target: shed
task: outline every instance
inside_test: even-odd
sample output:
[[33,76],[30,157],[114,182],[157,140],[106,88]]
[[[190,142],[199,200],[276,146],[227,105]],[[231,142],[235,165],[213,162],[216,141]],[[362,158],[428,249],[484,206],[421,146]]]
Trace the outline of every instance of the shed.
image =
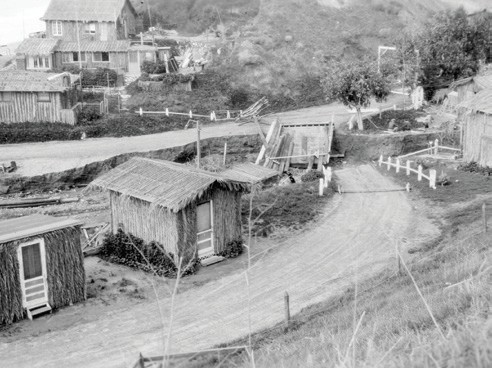
[[215,254],[223,251],[229,242],[240,240],[242,232],[240,208],[241,194],[249,189],[249,184],[240,181],[229,179],[221,175],[194,168],[190,166],[171,162],[144,158],[133,158],[96,179],[90,186],[110,190],[111,219],[112,231],[116,232],[120,228],[147,242],[156,241],[163,245],[165,250],[186,260]]
[[57,218],[44,215],[32,215],[8,220],[0,221],[0,325],[9,324],[26,316],[31,319],[35,315],[85,300],[85,273],[80,238],[80,228],[81,222],[73,219]]
[[248,162],[247,162],[234,165],[229,169],[222,172],[221,175],[232,180],[246,182],[251,184],[255,184],[259,183],[268,184],[276,181],[279,177],[279,172],[275,170]]
[[458,94],[453,99],[453,101],[450,100],[449,103],[455,106],[468,99],[474,96],[478,92],[483,90],[492,88],[492,75],[487,75],[483,76],[477,76],[461,79],[454,82],[450,85],[449,90],[454,91]]
[[463,153],[464,159],[468,162],[476,162],[481,166],[487,166],[492,167],[492,89],[482,90],[472,97],[458,105],[458,108],[464,109],[466,113],[462,116],[463,124]]

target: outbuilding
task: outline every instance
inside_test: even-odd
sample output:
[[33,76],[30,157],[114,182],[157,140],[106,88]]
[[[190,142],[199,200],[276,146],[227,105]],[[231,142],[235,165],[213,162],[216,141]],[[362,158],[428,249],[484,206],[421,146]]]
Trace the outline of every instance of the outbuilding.
[[0,325],[9,324],[26,316],[30,319],[35,315],[85,300],[86,293],[85,284],[85,274],[80,237],[80,221],[43,215],[33,215],[0,221]]
[[492,89],[479,91],[477,94],[461,103],[458,107],[463,109],[464,114],[460,114],[463,126],[463,135],[462,139],[463,149],[463,156],[466,162],[476,162],[481,166],[487,166],[492,167]]
[[209,172],[186,165],[166,161],[143,158],[133,158],[91,182],[92,187],[107,189],[110,194],[111,219],[112,231],[116,232],[119,228],[147,242],[155,241],[161,244],[166,251],[187,260],[197,257],[203,257],[219,253],[224,250],[229,242],[241,240],[242,229],[241,220],[241,194],[249,189],[249,183],[231,179],[216,173]]

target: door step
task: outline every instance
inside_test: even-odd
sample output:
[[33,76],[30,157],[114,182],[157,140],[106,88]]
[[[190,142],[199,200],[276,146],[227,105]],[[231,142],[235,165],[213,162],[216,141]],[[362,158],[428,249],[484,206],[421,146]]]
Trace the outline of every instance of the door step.
[[52,309],[50,305],[48,303],[34,308],[28,309],[27,310],[27,315],[30,320],[31,320],[35,317],[45,313],[47,312],[51,312]]
[[213,256],[200,261],[201,265],[205,267],[214,264],[221,262],[224,260],[225,260],[225,258],[220,256]]

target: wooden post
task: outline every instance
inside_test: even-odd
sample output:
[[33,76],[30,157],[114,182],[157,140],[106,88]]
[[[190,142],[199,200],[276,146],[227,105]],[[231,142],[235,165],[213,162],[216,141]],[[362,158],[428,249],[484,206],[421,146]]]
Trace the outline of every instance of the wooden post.
[[429,172],[429,179],[430,177],[429,183],[429,187],[433,189],[436,189],[436,183],[437,173],[435,169],[430,169]]
[[400,171],[400,159],[398,158],[396,158],[396,173],[399,173]]
[[407,160],[406,165],[406,175],[408,176],[410,175],[411,161],[409,160]]
[[486,207],[486,203],[484,202],[482,206],[482,214],[483,222],[484,232],[486,233],[488,229],[487,228],[487,224]]
[[138,365],[139,363],[139,368],[145,368],[145,363],[143,355],[140,352],[139,358]]
[[321,177],[319,180],[319,196],[322,197],[323,195],[324,185],[324,181]]
[[434,143],[434,155],[437,155],[438,153],[439,144],[439,140],[437,138]]
[[410,192],[410,185],[408,182],[406,185],[406,191],[409,192]]
[[285,331],[288,331],[290,327],[290,320],[291,322],[290,311],[289,296],[288,292],[285,292],[284,297],[284,301],[285,319]]
[[141,107],[139,110],[139,115],[142,116],[143,116],[143,110]]
[[422,181],[422,172],[423,168],[422,165],[419,165],[418,168],[418,181]]
[[225,142],[224,147],[223,160],[223,164],[225,167],[226,163],[227,149],[227,142]]
[[165,114],[168,118],[169,116],[169,110],[167,107],[165,110]]
[[200,124],[198,120],[196,121],[197,133],[197,168],[200,168],[201,149],[200,140]]
[[321,172],[323,171],[323,165],[324,155],[319,155],[318,157],[317,170]]
[[391,167],[391,156],[388,157],[387,166],[387,170],[389,171]]
[[384,161],[383,156],[382,154],[379,159],[379,166],[381,167],[383,163],[383,159]]
[[312,156],[309,156],[308,161],[308,166],[307,171],[313,170],[312,169],[314,162],[314,155],[310,155]]
[[393,105],[393,110],[396,111],[397,107],[396,109],[396,105],[397,104]]

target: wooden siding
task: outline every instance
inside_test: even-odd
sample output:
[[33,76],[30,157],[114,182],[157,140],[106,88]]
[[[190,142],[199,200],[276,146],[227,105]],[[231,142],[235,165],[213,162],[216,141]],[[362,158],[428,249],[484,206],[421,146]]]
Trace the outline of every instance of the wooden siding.
[[0,122],[10,123],[29,122],[61,122],[60,110],[62,109],[61,92],[49,93],[50,98],[50,102],[38,102],[38,92],[12,92],[12,100],[8,102],[0,102]]
[[[118,31],[115,22],[94,22],[95,26],[95,34],[91,34],[85,33],[85,27],[88,23],[71,21],[62,21],[62,36],[56,36],[52,34],[52,25],[55,21],[46,21],[46,32],[47,38],[58,38],[67,41],[78,42],[77,32],[80,40],[103,41],[113,41],[119,39],[123,39],[118,37]],[[105,29],[106,38],[104,39],[101,37],[104,31]]]
[[223,251],[228,243],[235,240],[240,240],[242,237],[241,212],[241,193],[221,190],[216,190],[213,194],[214,228],[214,251],[218,253]]
[[463,146],[464,159],[468,162],[477,162],[479,165],[492,167],[492,115],[476,112],[477,113],[472,113],[466,117],[464,125]]

